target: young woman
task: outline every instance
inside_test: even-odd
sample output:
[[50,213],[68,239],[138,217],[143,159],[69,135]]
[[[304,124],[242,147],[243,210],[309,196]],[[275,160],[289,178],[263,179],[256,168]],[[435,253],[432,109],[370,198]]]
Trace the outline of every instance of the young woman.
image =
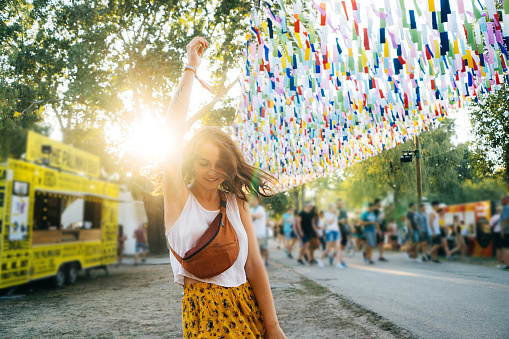
[[169,254],[176,284],[184,285],[184,296],[182,302],[184,338],[222,337],[227,338],[286,338],[278,323],[267,274],[259,250],[246,195],[250,191],[256,195],[269,196],[274,194],[269,184],[275,184],[275,179],[266,173],[247,164],[238,148],[229,135],[216,128],[203,128],[190,140],[183,150],[183,143],[187,116],[196,69],[200,66],[202,53],[210,45],[203,37],[196,37],[187,46],[188,63],[169,107],[166,123],[168,139],[168,148],[162,165],[146,173],[164,195],[164,213],[168,245],[182,258],[195,244],[219,213],[222,192],[227,198],[226,214],[237,235],[240,249],[235,263],[227,271],[208,279],[199,279],[184,269],[174,255]]
[[[340,246],[341,238],[339,226],[338,221],[339,215],[335,205],[331,204],[327,213],[325,213],[325,224],[326,226],[325,231],[327,242],[326,249],[322,254],[321,258],[318,262],[319,267],[324,267],[323,261],[328,254],[329,254],[331,250],[334,251],[337,261],[337,268],[342,269],[346,267],[342,259],[342,251]],[[333,265],[333,260],[331,262]]]

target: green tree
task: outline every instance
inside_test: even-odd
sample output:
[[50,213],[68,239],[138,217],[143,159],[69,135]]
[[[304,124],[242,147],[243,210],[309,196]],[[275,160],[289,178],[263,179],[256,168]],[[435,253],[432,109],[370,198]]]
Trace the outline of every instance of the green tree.
[[[396,206],[404,206],[407,202],[416,200],[416,177],[415,162],[409,163],[401,163],[400,158],[404,151],[411,151],[415,149],[414,141],[412,140],[347,168],[343,175],[345,180],[341,185],[347,200],[353,207],[359,207],[367,201],[393,194]],[[422,182],[423,197],[435,194],[450,195],[459,190],[461,185],[458,172],[461,167],[466,145],[454,146],[451,140],[454,134],[454,124],[450,119],[445,119],[440,123],[420,135],[421,150]]]
[[478,101],[474,103],[470,113],[473,128],[472,130],[474,135],[472,163],[476,173],[480,177],[489,177],[502,179],[509,191],[509,87],[505,82],[499,90],[493,93],[480,97]]

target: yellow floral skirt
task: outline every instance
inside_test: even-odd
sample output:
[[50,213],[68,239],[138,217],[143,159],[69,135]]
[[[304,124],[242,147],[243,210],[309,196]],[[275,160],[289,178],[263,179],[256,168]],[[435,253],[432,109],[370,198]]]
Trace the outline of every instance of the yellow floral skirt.
[[183,323],[183,330],[184,338],[264,338],[265,331],[263,323],[263,318],[255,297],[253,290],[248,282],[238,287],[224,287],[213,284],[200,282],[188,285],[184,285],[184,295],[182,303]]

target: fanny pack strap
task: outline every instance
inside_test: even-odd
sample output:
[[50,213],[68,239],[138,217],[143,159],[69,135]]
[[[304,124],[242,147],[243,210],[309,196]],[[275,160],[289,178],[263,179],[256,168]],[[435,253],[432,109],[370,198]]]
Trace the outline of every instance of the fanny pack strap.
[[[220,227],[224,227],[225,226],[224,221],[224,219],[226,215],[226,211],[227,201],[223,192],[221,191],[219,192],[220,196],[220,214],[219,212],[220,220]],[[173,250],[169,244],[168,237],[165,236],[168,248],[172,253],[181,265],[182,265],[183,261],[183,259]]]

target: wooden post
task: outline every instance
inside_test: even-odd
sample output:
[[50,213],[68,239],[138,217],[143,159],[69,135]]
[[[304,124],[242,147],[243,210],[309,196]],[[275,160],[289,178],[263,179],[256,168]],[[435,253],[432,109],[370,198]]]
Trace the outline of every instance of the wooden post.
[[422,191],[421,170],[421,159],[420,144],[419,137],[417,134],[415,137],[415,144],[416,172],[417,193],[418,201],[418,203],[419,207],[422,202]]

